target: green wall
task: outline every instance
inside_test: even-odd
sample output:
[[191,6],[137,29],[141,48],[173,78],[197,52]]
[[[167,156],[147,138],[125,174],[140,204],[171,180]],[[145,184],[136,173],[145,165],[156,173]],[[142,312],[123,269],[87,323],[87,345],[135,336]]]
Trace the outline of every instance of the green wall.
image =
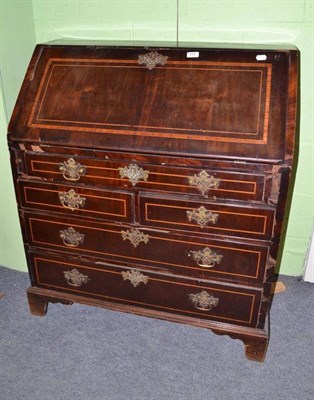
[[7,150],[6,133],[8,119],[11,114],[23,77],[35,44],[35,33],[33,15],[32,0],[26,0],[20,1],[10,0],[6,1],[0,0],[0,69],[1,73],[0,78],[0,265],[21,270],[26,270],[26,264],[18,218],[15,198],[9,162],[9,155]]
[[[38,0],[8,1],[2,0],[2,4],[10,4],[11,12],[2,7],[2,12],[6,27],[1,23],[2,38],[1,51],[8,55],[8,50],[14,47],[14,55],[1,62],[3,90],[6,107],[10,115],[26,65],[26,60],[30,55],[34,42],[43,42],[63,38],[111,40],[142,40],[155,42],[168,41],[210,42],[293,43],[299,47],[302,59],[301,78],[301,95],[300,150],[298,170],[280,273],[291,275],[302,275],[305,257],[313,224],[314,206],[314,158],[313,111],[313,67],[314,63],[313,22],[313,0],[228,0],[179,0],[179,9],[177,14],[177,0],[105,0],[101,1],[85,0]],[[26,269],[23,256],[19,229],[17,221],[7,158],[2,149],[1,168],[3,177],[1,181],[1,206],[0,223],[1,245],[0,264],[22,270]],[[1,149],[5,144],[5,125],[1,114]],[[18,28],[18,34],[14,33],[13,24]],[[9,236],[6,232],[10,224]]]

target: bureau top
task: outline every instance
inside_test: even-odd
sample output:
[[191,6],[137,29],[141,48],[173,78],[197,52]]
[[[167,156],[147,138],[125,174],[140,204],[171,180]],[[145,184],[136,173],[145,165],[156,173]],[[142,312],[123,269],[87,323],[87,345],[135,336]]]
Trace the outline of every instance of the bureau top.
[[23,83],[9,126],[9,140],[100,149],[135,151],[158,154],[240,159],[262,161],[291,162],[295,140],[298,62],[298,51],[294,49],[269,50],[212,48],[161,48],[60,45],[37,45]]

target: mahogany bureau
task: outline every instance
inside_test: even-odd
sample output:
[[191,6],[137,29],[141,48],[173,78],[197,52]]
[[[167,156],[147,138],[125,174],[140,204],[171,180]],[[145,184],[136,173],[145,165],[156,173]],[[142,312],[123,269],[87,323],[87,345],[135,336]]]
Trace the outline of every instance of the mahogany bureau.
[[298,50],[292,46],[272,47],[155,48],[66,45],[47,45],[36,46],[9,125],[8,136],[18,206],[31,282],[27,292],[31,314],[45,315],[48,302],[83,303],[208,328],[218,334],[224,334],[243,340],[248,359],[260,361],[264,359],[269,338],[268,316],[271,300],[271,284],[277,278],[274,272],[293,163],[297,115],[298,69]]

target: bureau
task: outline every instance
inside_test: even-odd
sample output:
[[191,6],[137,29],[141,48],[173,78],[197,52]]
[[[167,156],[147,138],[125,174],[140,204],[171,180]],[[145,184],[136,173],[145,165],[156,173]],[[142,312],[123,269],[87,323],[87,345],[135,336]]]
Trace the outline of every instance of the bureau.
[[298,50],[293,47],[257,47],[169,48],[119,47],[49,44],[36,46],[9,124],[8,137],[18,207],[31,284],[27,292],[30,310],[33,315],[45,316],[48,302],[81,303],[199,326],[243,341],[247,358],[258,361],[264,360],[269,337],[269,311],[272,297],[271,285],[276,279],[275,269],[291,177],[295,163],[298,83]]

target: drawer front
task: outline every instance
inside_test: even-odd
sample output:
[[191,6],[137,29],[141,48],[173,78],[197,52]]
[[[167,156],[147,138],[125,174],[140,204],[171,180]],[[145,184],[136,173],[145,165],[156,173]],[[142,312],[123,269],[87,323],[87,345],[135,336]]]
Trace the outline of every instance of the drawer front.
[[119,260],[144,267],[148,266],[164,272],[203,278],[256,283],[263,280],[268,251],[267,247],[244,243],[193,237],[146,229],[96,223],[92,225],[87,222],[82,221],[74,223],[71,219],[31,215],[26,217],[28,230],[31,244],[35,246],[46,247],[99,257],[112,261]]
[[234,171],[230,165],[230,170],[224,170],[205,168],[182,168],[170,166],[149,164],[149,160],[136,160],[108,161],[68,155],[47,155],[32,153],[26,153],[27,174],[31,176],[38,176],[58,182],[75,181],[83,184],[108,186],[121,188],[155,190],[170,192],[180,192],[198,195],[204,198],[225,198],[243,200],[251,200],[262,201],[264,196],[265,174],[251,174]]
[[274,209],[270,207],[253,207],[234,204],[225,204],[214,202],[202,202],[175,200],[164,198],[159,198],[143,194],[141,194],[139,199],[140,207],[140,224],[166,228],[188,230],[195,231],[199,233],[209,233],[239,237],[243,237],[261,239],[270,239],[272,234],[274,215]]
[[198,318],[214,320],[246,326],[255,326],[261,299],[261,292],[257,290],[235,286],[225,286],[216,284],[176,278],[166,275],[158,274],[142,270],[107,266],[100,269],[87,263],[83,264],[51,256],[33,255],[34,274],[37,286],[80,294],[109,301],[141,307]]
[[88,217],[119,220],[120,221],[132,221],[132,216],[133,194],[120,192],[112,192],[101,190],[88,189],[76,186],[64,185],[56,185],[48,183],[41,183],[26,181],[19,181],[20,192],[23,206],[31,208],[66,213],[73,215],[80,215]]

